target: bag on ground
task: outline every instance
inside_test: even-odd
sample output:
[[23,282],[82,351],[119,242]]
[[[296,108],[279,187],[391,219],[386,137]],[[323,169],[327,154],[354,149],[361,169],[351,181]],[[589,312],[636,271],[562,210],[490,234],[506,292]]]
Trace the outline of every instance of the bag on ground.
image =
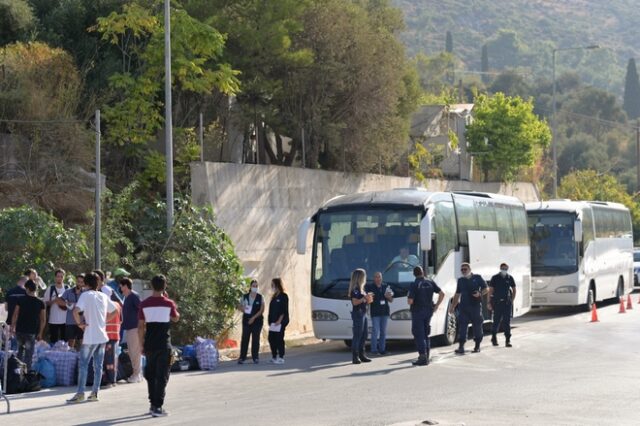
[[33,366],[34,370],[42,376],[40,384],[42,388],[50,388],[56,386],[56,374],[55,367],[52,361],[45,357],[41,357]]
[[198,337],[194,345],[195,347],[197,361],[200,369],[205,370],[212,370],[216,368],[218,363],[218,353],[215,340],[205,339]]
[[132,362],[128,353],[128,352],[123,350],[118,357],[117,377],[116,380],[124,380],[130,378],[133,374],[133,367]]
[[23,392],[25,387],[25,379],[27,372],[26,364],[19,359],[15,353],[13,353],[8,357],[7,372],[7,388],[5,393],[10,394],[14,394]]

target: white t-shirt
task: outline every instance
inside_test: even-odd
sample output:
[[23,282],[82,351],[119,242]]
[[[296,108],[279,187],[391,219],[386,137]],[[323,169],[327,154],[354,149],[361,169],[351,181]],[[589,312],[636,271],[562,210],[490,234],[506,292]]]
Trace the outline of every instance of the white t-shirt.
[[[50,307],[50,311],[49,316],[48,323],[57,325],[62,324],[66,324],[66,311],[62,310],[56,303],[52,303]],[[65,289],[63,284],[59,289],[55,285],[49,287],[45,290],[44,301],[47,302],[54,300],[58,297],[60,297],[65,293]],[[55,287],[53,291],[51,287]]]
[[82,292],[82,296],[75,305],[80,311],[84,313],[84,320],[87,326],[84,332],[83,344],[88,344],[92,345],[105,343],[109,340],[106,331],[106,320],[107,314],[116,310],[115,306],[104,293],[92,290]]
[[113,293],[113,290],[106,284],[101,287],[101,291],[105,294],[106,294],[110,299]]

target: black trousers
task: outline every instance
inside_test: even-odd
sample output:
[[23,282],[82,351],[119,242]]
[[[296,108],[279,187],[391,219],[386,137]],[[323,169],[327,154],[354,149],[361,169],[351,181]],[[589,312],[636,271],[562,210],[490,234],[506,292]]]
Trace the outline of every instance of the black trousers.
[[247,356],[248,351],[248,347],[250,338],[251,338],[251,349],[252,359],[256,360],[259,359],[260,339],[261,331],[263,327],[263,318],[255,321],[250,325],[243,322],[241,344],[240,359],[245,360]]
[[483,318],[481,308],[480,306],[472,306],[474,307],[460,308],[458,315],[458,320],[459,334],[458,336],[460,344],[464,344],[467,340],[468,328],[469,324],[471,322],[474,336],[474,341],[479,344],[483,339]]
[[284,339],[285,331],[284,325],[279,332],[269,331],[268,338],[272,354],[272,358],[276,358],[278,355],[280,358],[284,358],[285,352],[285,343]]
[[497,334],[501,322],[503,328],[505,337],[510,339],[511,333],[511,329],[510,325],[512,312],[512,303],[505,301],[501,301],[494,303],[492,334]]
[[152,406],[158,408],[163,406],[166,388],[170,374],[170,363],[171,349],[162,349],[153,351],[145,350],[146,362],[146,366],[144,372],[144,376],[147,381],[149,401]]
[[66,324],[48,324],[49,330],[50,339],[50,343],[55,344],[57,341],[62,340],[66,340],[65,336]]

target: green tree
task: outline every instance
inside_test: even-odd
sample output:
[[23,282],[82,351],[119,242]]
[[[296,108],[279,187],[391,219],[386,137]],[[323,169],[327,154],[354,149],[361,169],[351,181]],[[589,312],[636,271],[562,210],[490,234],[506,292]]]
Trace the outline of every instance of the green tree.
[[640,81],[636,67],[635,59],[630,57],[627,67],[625,79],[624,95],[623,108],[627,114],[627,117],[632,120],[636,119],[640,117]]
[[516,31],[501,29],[494,37],[487,42],[488,54],[491,57],[493,69],[501,69],[517,67],[521,56],[526,50]]
[[29,31],[33,28],[35,21],[32,10],[27,1],[23,0],[0,0],[0,46],[19,41],[25,41],[28,37]]
[[500,92],[491,97],[482,94],[476,99],[475,114],[475,121],[467,127],[466,137],[469,144],[469,151],[473,152],[484,174],[485,181],[488,181],[490,172],[494,173],[497,179],[504,181],[510,181],[514,179],[522,168],[526,166],[532,166],[549,144],[551,139],[551,132],[546,122],[538,118],[533,112],[533,101],[525,101],[518,97],[508,97]]
[[447,31],[446,33],[445,52],[450,53],[454,52],[453,51],[453,39],[452,35],[450,31]]
[[562,179],[558,189],[558,193],[560,197],[576,200],[592,200],[616,202],[623,204],[630,209],[631,213],[634,231],[634,240],[637,241],[640,236],[640,206],[618,181],[615,177],[609,174],[599,173],[593,170],[580,170],[569,174]]
[[105,267],[112,268],[124,265],[131,270],[133,276],[149,279],[155,274],[164,273],[169,280],[169,295],[177,301],[181,314],[181,321],[172,329],[176,342],[190,343],[198,336],[217,338],[233,326],[234,309],[245,287],[242,265],[236,255],[231,240],[216,223],[211,208],[200,208],[193,205],[189,198],[177,199],[175,223],[170,234],[166,233],[166,204],[158,199],[150,199],[138,197],[139,188],[135,184],[125,188],[121,193],[107,197],[103,233],[104,261]]
[[30,206],[17,207],[0,210],[0,241],[2,241],[2,250],[0,250],[0,286],[6,289],[14,285],[18,278],[26,268],[34,267],[49,283],[53,278],[53,271],[59,267],[76,270],[80,267],[87,267],[89,258],[85,237],[82,232],[76,229],[68,229],[57,219],[50,214]]
[[489,92],[494,93],[501,92],[508,96],[518,96],[525,99],[531,96],[531,88],[522,75],[522,74],[514,70],[507,70],[500,73],[495,79],[489,87]]

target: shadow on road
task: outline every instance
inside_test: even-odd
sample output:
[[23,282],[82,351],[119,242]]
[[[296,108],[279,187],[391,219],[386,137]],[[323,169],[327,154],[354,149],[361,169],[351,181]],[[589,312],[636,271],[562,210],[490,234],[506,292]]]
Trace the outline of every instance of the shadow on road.
[[114,425],[130,423],[153,419],[153,417],[147,413],[142,414],[111,419],[106,419],[94,422],[82,423],[76,423],[77,426],[110,425]]

